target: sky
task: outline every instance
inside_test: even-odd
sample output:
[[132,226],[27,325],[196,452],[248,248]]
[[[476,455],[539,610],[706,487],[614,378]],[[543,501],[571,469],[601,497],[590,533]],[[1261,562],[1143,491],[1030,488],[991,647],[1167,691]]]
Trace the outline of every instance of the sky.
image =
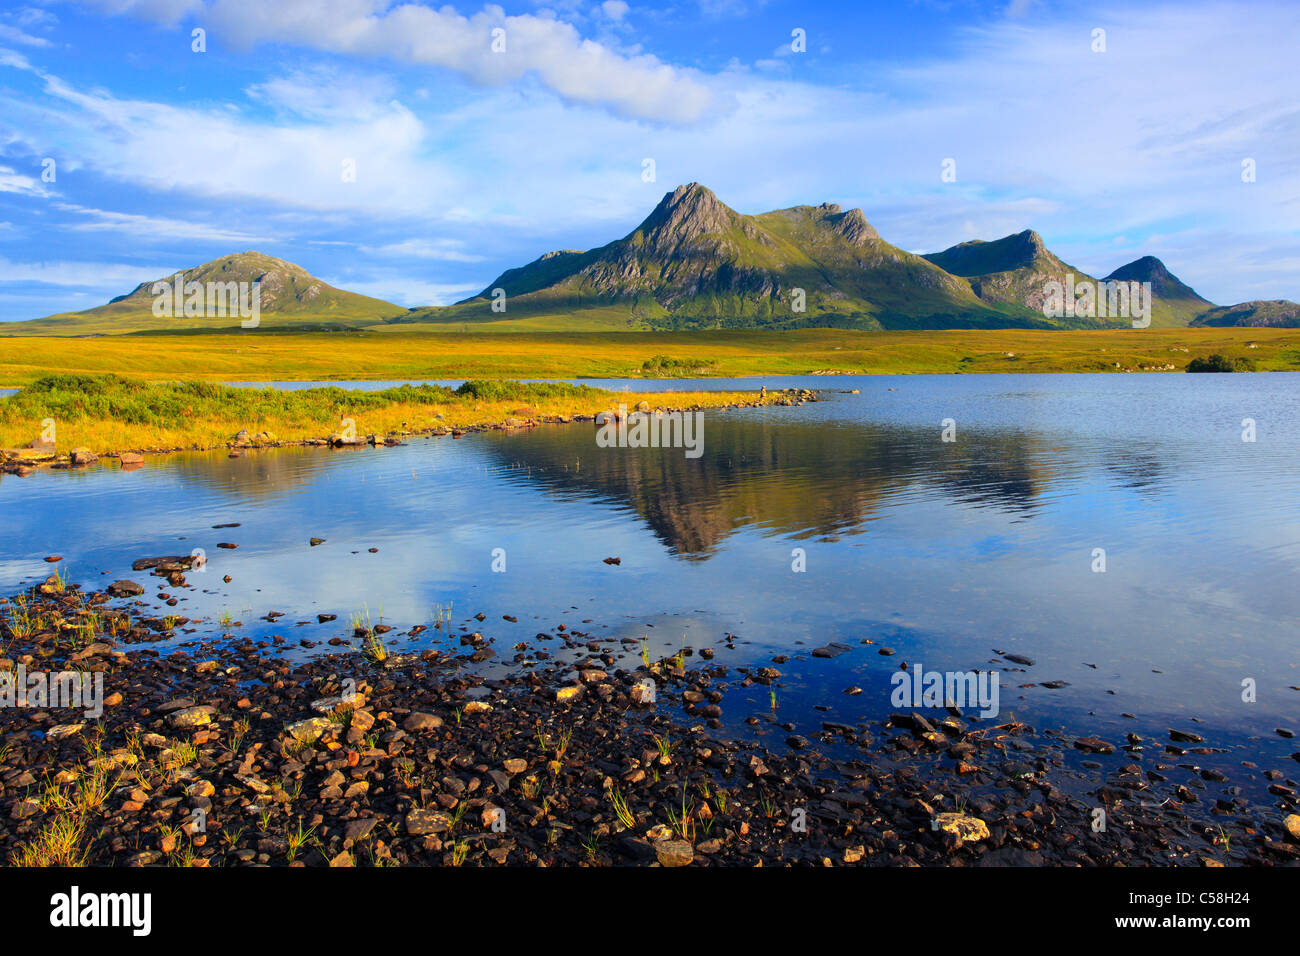
[[1148,253],[1216,304],[1300,295],[1300,3],[1055,3],[1048,0],[839,2],[692,0],[429,5],[368,0],[8,0],[0,9],[0,321],[98,306],[138,284],[233,253],[252,249],[295,262],[331,284],[409,306],[447,304],[482,290],[501,272],[557,248],[590,248],[625,236],[674,185],[700,181],[742,214],[823,201],[861,209],[885,240],[917,253],[1034,228],[1066,262],[1097,276]]

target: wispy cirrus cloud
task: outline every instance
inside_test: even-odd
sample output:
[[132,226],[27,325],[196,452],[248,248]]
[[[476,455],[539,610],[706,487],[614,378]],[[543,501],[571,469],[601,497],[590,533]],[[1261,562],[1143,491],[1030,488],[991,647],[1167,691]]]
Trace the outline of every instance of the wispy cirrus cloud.
[[446,239],[409,239],[374,247],[363,247],[363,251],[379,255],[423,259],[430,259],[453,262],[480,262],[484,260],[484,256],[466,252],[463,247],[464,243],[458,240]]
[[46,285],[75,288],[100,289],[107,282],[116,284],[126,291],[143,282],[176,270],[100,261],[64,261],[24,262],[0,256],[0,284],[36,283]]
[[48,196],[52,193],[43,182],[36,177],[17,172],[14,168],[6,166],[0,166],[0,192],[5,192],[40,197]]
[[68,225],[69,229],[87,231],[102,231],[157,240],[198,240],[212,242],[249,244],[277,241],[277,237],[269,234],[240,230],[197,220],[192,217],[162,217],[89,208],[75,203],[55,203],[56,208],[74,215],[78,219]]

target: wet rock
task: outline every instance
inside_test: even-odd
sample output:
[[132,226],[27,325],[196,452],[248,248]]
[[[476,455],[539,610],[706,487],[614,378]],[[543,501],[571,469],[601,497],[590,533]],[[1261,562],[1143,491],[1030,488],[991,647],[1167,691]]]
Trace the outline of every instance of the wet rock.
[[825,646],[816,648],[810,653],[813,658],[829,659],[837,657],[852,649],[844,645],[831,642]]
[[1294,814],[1290,814],[1283,819],[1283,825],[1290,838],[1295,842],[1300,843],[1300,815]]
[[117,597],[138,596],[144,594],[144,588],[139,584],[133,581],[126,579],[121,579],[110,584],[107,590],[112,596]]
[[1077,738],[1074,742],[1074,746],[1078,749],[1088,753],[1105,754],[1110,754],[1114,752],[1115,748],[1113,745],[1096,737],[1083,737]]

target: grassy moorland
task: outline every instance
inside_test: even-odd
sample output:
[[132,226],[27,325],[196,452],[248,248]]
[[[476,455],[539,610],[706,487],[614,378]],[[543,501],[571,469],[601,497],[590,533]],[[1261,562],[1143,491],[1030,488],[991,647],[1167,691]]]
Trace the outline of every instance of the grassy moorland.
[[499,334],[461,331],[459,327],[404,325],[335,333],[288,333],[263,330],[217,334],[142,334],[92,338],[0,337],[0,386],[18,387],[53,373],[110,373],[150,381],[390,380],[655,376],[654,365],[725,377],[788,375],[830,371],[860,373],[973,373],[1142,371],[1170,366],[1181,372],[1192,358],[1217,353],[1251,359],[1259,370],[1300,370],[1300,329],[1227,328],[1078,331],[1055,330],[861,331],[818,329],[776,332],[750,330],[655,333],[564,332]]
[[247,430],[253,444],[294,443],[323,438],[343,430],[343,420],[351,419],[357,436],[388,435],[439,428],[460,428],[575,415],[592,415],[645,399],[657,407],[719,406],[757,400],[755,393],[680,391],[670,396],[608,391],[581,386],[473,380],[455,389],[438,386],[404,386],[374,391],[351,391],[333,387],[296,390],[239,388],[199,382],[152,384],[111,376],[55,375],[42,378],[0,403],[0,448],[20,448],[41,434],[43,420],[54,419],[58,454],[83,446],[98,454],[225,446],[240,430]]

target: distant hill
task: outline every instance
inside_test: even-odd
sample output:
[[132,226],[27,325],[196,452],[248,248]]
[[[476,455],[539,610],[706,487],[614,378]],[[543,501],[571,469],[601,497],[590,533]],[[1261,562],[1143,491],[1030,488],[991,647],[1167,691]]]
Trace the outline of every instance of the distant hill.
[[1153,299],[1151,327],[1185,327],[1192,324],[1195,317],[1215,306],[1171,273],[1160,259],[1153,256],[1144,256],[1113,271],[1105,280],[1151,282]]
[[990,241],[974,240],[961,243],[939,253],[927,254],[924,258],[948,272],[967,279],[976,295],[990,304],[1019,306],[1041,311],[1046,297],[1045,286],[1052,280],[1063,282],[1068,274],[1073,274],[1076,281],[1093,278],[1080,270],[1065,263],[1046,247],[1040,235],[1031,230]]
[[1292,328],[1300,327],[1300,303],[1287,300],[1254,300],[1231,306],[1209,308],[1196,317],[1190,324],[1194,327],[1259,327]]
[[[589,251],[553,251],[527,265],[504,272],[477,296],[450,307],[414,310],[399,322],[504,322],[538,315],[571,316],[600,312],[622,327],[662,329],[749,327],[951,328],[1062,327],[1091,323],[1049,320],[1031,306],[1008,300],[986,300],[977,295],[970,282],[883,240],[858,209],[843,211],[838,205],[798,206],[749,217],[729,208],[704,186],[694,183],[671,190],[637,228],[621,239]],[[495,288],[505,291],[505,313],[490,310]]]
[[[260,283],[260,327],[284,329],[338,329],[372,324],[408,311],[399,305],[333,287],[294,263],[251,251],[223,257],[182,272],[184,282],[215,283]],[[131,291],[102,306],[78,312],[58,314],[39,319],[0,326],[1,332],[14,335],[47,334],[65,335],[114,334],[138,331],[183,331],[240,328],[240,315],[185,316],[179,306],[174,317],[160,317],[153,314],[155,282],[173,284],[176,273],[141,283]]]

